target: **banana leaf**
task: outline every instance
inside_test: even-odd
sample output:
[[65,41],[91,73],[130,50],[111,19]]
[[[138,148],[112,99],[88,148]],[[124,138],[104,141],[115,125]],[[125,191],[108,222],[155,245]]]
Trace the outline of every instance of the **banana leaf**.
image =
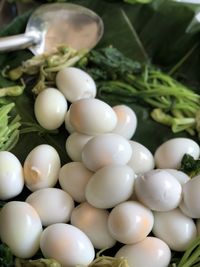
[[[189,53],[190,55],[173,74],[177,78],[181,79],[186,84],[198,92],[200,85],[200,51],[199,47],[200,39],[200,27],[195,18],[199,11],[199,5],[184,3],[173,1],[155,0],[151,3],[143,5],[141,4],[130,4],[120,1],[92,0],[75,0],[71,2],[85,6],[93,10],[101,16],[104,22],[105,32],[103,37],[97,47],[104,47],[109,45],[113,45],[130,58],[144,62],[150,62],[159,67],[165,71],[169,71]],[[182,136],[187,136],[187,134],[182,132],[178,134],[173,134],[168,127],[159,124],[152,120],[149,114],[150,108],[137,103],[130,103],[130,107],[136,112],[138,119],[138,127],[133,139],[143,144],[150,149],[153,154],[158,145],[172,137]],[[40,135],[36,133],[21,134],[19,141],[12,151],[23,163],[29,151],[37,145],[44,143],[48,143],[55,147],[60,155],[62,164],[70,161],[65,150],[65,145],[67,133],[63,126],[59,130],[59,134],[46,134]],[[20,115],[23,122],[31,122],[36,123],[33,110],[34,98],[31,92],[31,88],[27,88],[21,96],[10,99],[16,103],[16,110]],[[31,10],[17,17],[8,25],[0,30],[0,36],[6,36],[14,34],[23,33],[28,19],[33,10]],[[14,67],[18,65],[22,61],[32,56],[28,50],[0,54],[0,71],[7,65]],[[0,87],[11,84],[2,76],[0,76]],[[108,103],[114,105],[119,103],[119,101],[113,100]]]

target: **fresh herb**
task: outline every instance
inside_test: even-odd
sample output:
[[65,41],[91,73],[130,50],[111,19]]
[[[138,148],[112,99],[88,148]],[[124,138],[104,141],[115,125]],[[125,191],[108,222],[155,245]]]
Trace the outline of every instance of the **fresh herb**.
[[20,120],[21,120],[19,115],[14,114],[14,115],[11,114],[15,106],[15,104],[14,103],[11,103],[7,104],[0,106],[0,151],[2,150],[6,150],[8,151],[12,149],[18,141],[19,137],[20,130],[19,129],[21,125]]
[[77,51],[71,48],[62,46],[57,49],[55,53],[48,55],[49,54],[44,54],[37,56],[35,56],[28,60],[21,63],[21,65],[14,69],[9,70],[8,66],[4,72],[4,76],[13,81],[19,80],[22,76],[26,75],[31,76],[37,76],[37,81],[32,91],[37,94],[43,90],[47,87],[55,84],[55,75],[61,68],[75,65],[87,52],[86,50]]
[[178,265],[175,265],[175,267],[199,267],[200,265],[200,237],[197,237],[191,244],[185,252]]
[[15,267],[61,267],[61,264],[57,261],[53,259],[42,259],[32,260],[28,260],[16,258],[15,261]]
[[191,178],[200,174],[200,159],[195,160],[191,155],[187,154],[185,154],[182,159],[181,161],[181,165],[180,170],[184,172],[190,176]]
[[172,131],[176,133],[184,130],[193,136],[197,133],[200,138],[200,95],[197,94],[191,89],[179,82],[169,75],[149,64],[141,64],[126,57],[116,49],[112,47],[107,47],[97,51],[93,50],[87,55],[87,59],[84,66],[79,63],[77,64],[91,74],[96,81],[98,88],[98,97],[105,100],[119,100],[124,103],[130,103],[139,102],[143,104],[147,104],[152,108],[151,113],[151,117],[156,121],[167,126],[171,127]]
[[14,265],[14,259],[10,249],[9,248],[9,247],[4,244],[0,244],[0,266],[3,267],[13,267]]
[[117,258],[109,256],[99,256],[97,255],[96,259],[91,263],[87,266],[90,267],[109,267],[107,266],[112,267],[129,267],[128,260],[123,257]]

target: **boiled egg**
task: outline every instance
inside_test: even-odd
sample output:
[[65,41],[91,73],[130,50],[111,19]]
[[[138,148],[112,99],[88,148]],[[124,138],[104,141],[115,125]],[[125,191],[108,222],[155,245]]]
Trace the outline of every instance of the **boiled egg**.
[[154,169],[138,176],[135,182],[135,192],[137,197],[139,201],[151,209],[155,211],[168,211],[173,209],[177,207],[180,203],[182,195],[182,189],[181,185],[173,175],[166,171],[162,169]]
[[61,166],[60,159],[59,155],[55,149],[55,148],[47,144],[42,144],[37,146],[32,150],[30,151],[25,160],[24,165],[24,173],[25,183],[28,188],[32,191],[38,190],[39,189],[48,187],[52,187],[57,183],[59,170]]
[[127,164],[131,157],[132,153],[132,148],[127,139],[117,134],[111,133],[107,134],[102,134],[94,137],[85,144],[82,151],[82,161],[86,167],[92,171],[96,171],[104,166],[112,164],[119,164],[123,165]]
[[2,242],[6,244],[10,248],[12,253],[17,257],[22,258],[30,258],[34,256],[39,249],[39,244],[42,231],[42,226],[41,221],[39,216],[33,207],[29,204],[25,202],[17,201],[11,201],[4,205],[5,206],[1,209],[0,216],[0,238]]
[[95,254],[94,248],[91,242],[84,232],[72,225],[68,224],[61,223],[57,223],[49,226],[44,230],[41,236],[40,243],[40,247],[44,257],[48,258],[52,258],[56,260],[60,263],[62,267],[75,266],[79,265],[86,266],[90,264],[93,261]]
[[58,72],[56,76],[56,84],[58,89],[64,94],[66,98],[69,102],[73,102],[84,98],[95,98],[96,94],[96,85],[93,79],[89,74],[82,70],[78,68],[74,67],[65,67],[58,71]]
[[108,219],[109,213],[107,210],[96,208],[88,203],[86,202],[80,204],[74,209],[73,210],[71,216],[71,224],[75,226],[84,232],[89,238],[93,244],[96,249],[103,249],[113,247],[116,242],[116,241],[111,235],[109,232],[108,227]]
[[148,171],[154,169],[155,165],[153,154],[150,151],[150,150],[140,143],[132,140],[129,141],[129,142],[132,148],[132,154],[130,159],[128,163],[127,164],[133,169],[136,174],[143,173]]
[[196,226],[193,220],[187,216],[182,213],[180,209],[176,209],[166,212],[154,212],[154,219],[153,234],[167,243],[170,248],[175,251],[185,251],[193,240],[195,239],[197,235],[197,231]]
[[117,105],[113,107],[113,109],[115,112],[117,116],[117,123],[116,127],[112,130],[112,132],[123,136],[124,137],[128,139],[131,139],[133,136],[136,130],[137,126],[137,117],[135,113],[129,106],[125,105]]
[[112,107],[107,104],[107,103],[103,101],[98,99],[94,99],[90,98],[91,99],[84,99],[78,100],[72,103],[70,107],[70,122],[77,132],[80,132],[89,135],[93,135],[105,133],[112,131],[115,127],[117,123],[117,116]]
[[134,201],[126,201],[119,204],[112,209],[109,215],[108,222],[108,228],[112,237],[118,241],[124,244],[133,244],[145,239],[152,229],[154,220],[152,211],[138,202]]
[[76,132],[73,132],[73,133],[69,135],[66,141],[65,147],[68,155],[71,159],[71,160],[76,161],[82,161],[82,152],[83,148],[88,141],[94,137],[92,136]]
[[159,168],[166,168],[177,169],[180,167],[181,161],[184,155],[184,154],[188,154],[192,156],[195,159],[199,158],[200,152],[200,148],[198,144],[193,140],[189,138],[185,138],[180,137],[176,138],[173,138],[165,142],[159,146],[156,150],[154,155],[156,167]]
[[111,208],[120,203],[128,199],[132,194],[134,186],[134,174],[133,170],[129,167],[125,165],[108,165],[98,170],[90,179],[87,184],[85,192],[86,199],[89,203],[95,207],[100,208],[106,209]]
[[125,245],[120,248],[116,254],[115,257],[119,258],[120,257],[125,257],[127,260],[130,267],[137,267],[135,266],[142,267],[168,267],[171,260],[171,252],[168,246],[165,242],[158,238],[149,236],[140,242],[130,245]]
[[66,100],[64,96],[60,91],[55,88],[48,88],[39,93],[39,94],[36,98],[34,106],[34,112],[37,120],[40,125],[44,128],[48,130],[54,130],[59,128],[64,122],[65,116],[67,109],[68,105]]
[[26,202],[30,204],[37,212],[40,217],[43,226],[47,226],[56,223],[69,222],[72,211],[74,207],[74,202],[71,196],[66,192],[58,188],[45,188],[38,190],[29,195],[26,199]]
[[184,213],[188,216],[192,218],[200,218],[200,204],[199,206],[200,200],[200,196],[199,192],[200,184],[200,175],[197,175],[184,184],[183,183],[182,189],[183,187],[182,200],[180,204],[180,207],[183,212]]
[[79,202],[83,202],[86,200],[85,195],[85,193],[86,187],[93,173],[84,166],[83,163],[79,162],[71,162],[62,166],[59,172],[59,183],[62,189],[70,194],[75,201],[81,203]]
[[21,164],[17,157],[12,153],[7,151],[0,151],[0,199],[2,200],[6,200],[14,197],[18,195],[22,192],[24,185],[23,169]]

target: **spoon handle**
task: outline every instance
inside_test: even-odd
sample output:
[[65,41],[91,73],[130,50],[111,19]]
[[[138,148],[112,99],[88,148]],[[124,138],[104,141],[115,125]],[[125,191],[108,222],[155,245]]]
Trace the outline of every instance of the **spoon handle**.
[[37,43],[37,41],[34,35],[20,34],[19,35],[15,35],[7,37],[0,37],[0,53],[3,52],[8,52],[22,49],[27,48],[36,43]]

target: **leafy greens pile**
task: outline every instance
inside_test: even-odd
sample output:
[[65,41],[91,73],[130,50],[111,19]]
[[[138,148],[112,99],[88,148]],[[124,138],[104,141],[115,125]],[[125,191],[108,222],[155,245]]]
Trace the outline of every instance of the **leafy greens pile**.
[[31,76],[38,76],[39,78],[31,91],[37,94],[49,86],[56,86],[55,81],[55,75],[61,68],[71,66],[76,66],[83,69],[93,77],[97,85],[98,91],[98,97],[106,101],[117,100],[127,104],[134,103],[147,104],[152,108],[151,113],[151,117],[158,122],[171,127],[173,134],[185,130],[193,136],[197,133],[200,139],[200,96],[189,88],[176,80],[169,75],[149,64],[140,63],[125,56],[118,50],[112,47],[108,47],[95,50],[95,49],[90,52],[82,51],[78,52],[70,48],[61,46],[56,53],[49,55],[36,56],[24,62],[18,67],[7,72],[7,77],[14,81],[22,78],[24,74]]

